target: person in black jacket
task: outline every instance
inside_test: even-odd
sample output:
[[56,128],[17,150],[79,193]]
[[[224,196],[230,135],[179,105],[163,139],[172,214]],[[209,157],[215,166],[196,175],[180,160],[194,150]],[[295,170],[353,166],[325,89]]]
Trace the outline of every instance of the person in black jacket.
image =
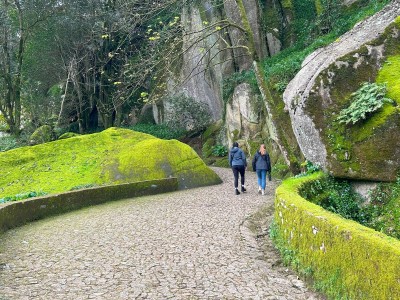
[[265,195],[266,180],[267,172],[269,176],[269,180],[271,180],[270,177],[271,168],[270,157],[266,150],[265,145],[263,144],[262,143],[259,149],[255,155],[252,162],[253,171],[256,171],[258,180],[258,193]]
[[232,169],[234,176],[234,180],[235,194],[239,196],[240,193],[238,189],[238,178],[240,173],[241,181],[241,191],[245,193],[246,189],[244,185],[245,183],[245,169],[247,165],[246,157],[244,153],[239,147],[238,143],[234,142],[229,154],[229,164]]

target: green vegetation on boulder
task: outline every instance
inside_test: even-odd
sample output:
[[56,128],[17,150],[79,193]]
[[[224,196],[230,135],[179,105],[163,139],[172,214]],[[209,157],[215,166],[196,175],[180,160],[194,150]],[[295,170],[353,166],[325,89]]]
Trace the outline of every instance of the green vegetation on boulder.
[[78,186],[93,185],[116,184],[173,177],[177,177],[180,189],[190,188],[221,183],[220,178],[210,169],[206,166],[193,149],[177,140],[162,140],[149,135],[126,129],[110,128],[100,133],[79,136],[34,146],[15,149],[0,154],[0,167],[2,174],[0,181],[0,197],[9,196],[31,191],[39,191],[51,194],[68,191]]
[[30,140],[30,144],[32,145],[36,145],[49,142],[53,140],[53,131],[50,125],[43,125],[35,130],[35,132],[31,135]]
[[[393,138],[398,135],[400,121],[400,55],[398,35],[400,31],[399,25],[395,22],[389,25],[379,37],[363,45],[356,50],[340,57],[320,74],[314,82],[314,87],[310,93],[305,110],[313,121],[326,148],[327,154],[327,162],[325,167],[336,177],[378,181],[395,181],[399,168],[399,139]],[[392,103],[387,102],[374,112],[368,114],[354,124],[343,124],[337,120],[340,112],[351,105],[354,100],[352,96],[362,84],[367,82],[372,86],[385,84],[387,91],[385,97],[392,99]]]

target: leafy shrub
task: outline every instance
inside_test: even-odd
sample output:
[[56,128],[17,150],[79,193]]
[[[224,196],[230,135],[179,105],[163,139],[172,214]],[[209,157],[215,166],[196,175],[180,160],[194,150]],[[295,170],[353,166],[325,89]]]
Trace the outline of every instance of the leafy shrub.
[[398,176],[397,181],[393,183],[381,183],[371,192],[370,197],[371,199],[368,205],[364,206],[362,209],[365,219],[364,225],[391,236],[400,239],[400,176]]
[[361,205],[364,201],[360,195],[355,192],[349,182],[345,180],[338,180],[331,176],[326,176],[324,179],[315,181],[305,185],[300,190],[301,196],[310,201],[321,206],[330,211],[338,214],[347,219],[351,219],[359,222],[363,224],[367,220],[361,208]]
[[185,132],[183,131],[184,130],[171,128],[165,125],[161,125],[145,123],[139,123],[135,125],[130,127],[129,128],[129,129],[140,132],[145,133],[152,135],[161,139],[169,140],[170,139],[178,139],[183,136]]
[[228,153],[228,152],[227,148],[223,145],[215,145],[213,148],[212,152],[214,156],[223,157],[227,155]]
[[251,89],[255,94],[259,92],[258,86],[255,74],[253,70],[248,70],[250,71],[245,71],[234,73],[228,77],[224,79],[223,84],[223,98],[224,102],[227,102],[233,94],[234,90],[238,85],[242,83],[246,83],[250,84]]
[[40,192],[32,191],[30,192],[18,194],[14,196],[7,196],[3,198],[0,198],[0,203],[4,203],[14,201],[22,200],[34,197],[37,197],[46,195],[47,193],[39,191]]
[[0,152],[7,151],[18,147],[18,142],[16,138],[12,136],[4,136],[0,137]]
[[203,130],[212,122],[211,113],[209,107],[205,103],[196,101],[191,97],[187,96],[184,94],[179,94],[172,96],[168,97],[165,102],[167,103],[168,107],[165,113],[166,125],[171,128],[175,130],[187,131],[191,131],[195,132],[198,131]]
[[306,176],[318,171],[321,169],[319,165],[318,164],[314,164],[310,161],[307,160],[301,164],[301,166],[304,170],[303,172],[295,176],[296,178]]
[[[297,40],[292,46],[271,57],[267,58],[264,62],[265,78],[273,79],[273,83],[280,82],[289,82],[301,68],[302,63],[308,54],[319,48],[327,45],[335,41],[338,37],[351,29],[355,24],[381,10],[383,6],[390,2],[389,0],[371,0],[361,1],[361,4],[353,5],[350,7],[342,5],[336,0],[321,0],[318,15],[313,6],[309,1],[297,0],[293,2],[295,11],[294,30],[296,34]],[[279,84],[276,88],[278,92],[284,88],[283,84]]]
[[361,120],[366,119],[368,115],[376,111],[382,107],[384,103],[394,103],[394,101],[390,99],[385,97],[387,89],[385,84],[369,83],[365,82],[357,91],[351,94],[352,102],[349,107],[342,110],[339,115],[337,119],[340,123],[350,123],[355,124]]

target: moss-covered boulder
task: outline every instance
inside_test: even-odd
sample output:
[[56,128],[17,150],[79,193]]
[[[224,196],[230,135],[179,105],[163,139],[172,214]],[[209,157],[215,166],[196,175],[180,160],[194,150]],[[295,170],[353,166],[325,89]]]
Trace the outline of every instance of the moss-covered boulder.
[[[311,54],[303,63],[303,68],[289,84],[284,94],[284,100],[291,117],[293,129],[304,156],[309,160],[320,165],[337,177],[361,180],[384,181],[394,181],[400,169],[400,102],[400,16],[400,3],[394,1],[380,12],[360,23],[332,44]],[[338,114],[353,101],[352,95],[365,82],[387,83],[387,96],[396,102],[386,104],[378,111],[366,115],[366,119],[352,124],[339,123]]]
[[49,142],[53,140],[53,131],[51,126],[49,125],[43,125],[36,129],[32,135],[31,136],[29,142],[32,145],[36,145]]
[[115,184],[173,177],[177,177],[180,189],[190,188],[221,183],[220,178],[210,169],[206,166],[193,149],[177,140],[164,140],[156,138],[150,135],[126,129],[111,128],[99,133],[79,136],[34,146],[20,148],[0,153],[0,198],[30,191],[40,191],[52,194],[67,191],[79,186],[111,184]]

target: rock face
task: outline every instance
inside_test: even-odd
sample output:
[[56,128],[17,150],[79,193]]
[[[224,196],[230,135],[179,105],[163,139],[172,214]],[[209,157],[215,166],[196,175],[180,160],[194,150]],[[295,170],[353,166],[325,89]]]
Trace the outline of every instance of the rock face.
[[[302,69],[289,84],[283,95],[286,108],[290,113],[293,128],[299,145],[306,159],[322,166],[337,177],[365,180],[384,180],[391,181],[395,179],[400,167],[400,141],[398,137],[400,133],[400,114],[399,110],[400,96],[396,90],[399,83],[399,75],[392,65],[399,62],[400,54],[400,5],[399,1],[394,1],[379,13],[358,24],[349,32],[340,37],[336,42],[309,55],[303,63]],[[355,92],[363,82],[386,82],[388,78],[392,78],[388,85],[388,95],[397,102],[397,106],[387,104],[382,110],[370,116],[366,120],[353,125],[342,125],[336,120],[339,112],[349,105],[351,93]],[[389,72],[389,76],[383,75]]]
[[33,191],[51,194],[68,191],[75,188],[88,186],[107,185],[173,177],[177,177],[180,189],[216,184],[221,182],[220,178],[210,169],[206,166],[193,149],[177,140],[161,140],[150,135],[126,129],[110,128],[100,133],[80,136],[29,147],[24,147],[0,153],[0,169],[2,173],[0,180],[0,198]]
[[245,83],[236,86],[231,102],[226,105],[226,122],[228,141],[230,146],[239,137],[246,138],[247,140],[252,139],[262,130],[261,125],[260,114],[261,110],[260,109],[262,101],[261,96],[253,94],[249,84]]
[[[202,31],[211,24],[227,18],[240,26],[241,24],[238,8],[234,0],[224,1],[223,9],[209,1],[183,8],[182,17],[182,24],[187,32],[198,32],[198,34],[192,34],[184,36],[182,49],[189,49],[183,54],[181,67],[178,74],[169,78],[168,83],[170,94],[183,93],[197,101],[203,102],[209,107],[214,121],[220,120],[223,116],[224,108],[222,91],[223,79],[238,71],[248,70],[253,65],[245,49],[241,48],[244,44],[244,35],[238,28],[230,27],[227,35],[221,34],[217,31],[206,38],[195,44],[194,43],[200,36]],[[261,28],[259,6],[256,0],[244,1],[246,10],[253,32],[258,55],[263,58],[267,54],[266,46]],[[181,81],[185,82],[177,89],[175,84]],[[168,104],[164,103],[164,111]],[[168,119],[160,118],[164,121]]]

